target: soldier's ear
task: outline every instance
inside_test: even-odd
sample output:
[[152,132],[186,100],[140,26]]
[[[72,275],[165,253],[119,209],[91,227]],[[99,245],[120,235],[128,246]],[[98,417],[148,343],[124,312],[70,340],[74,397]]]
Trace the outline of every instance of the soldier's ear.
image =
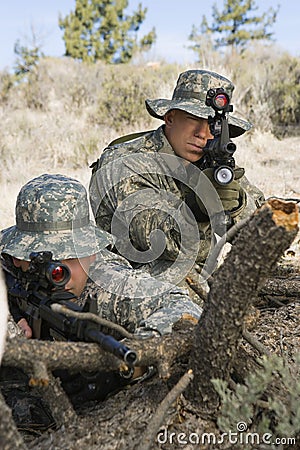
[[167,125],[172,125],[173,121],[174,114],[174,110],[170,110],[172,111],[169,111],[165,114],[164,119],[166,125],[169,126]]

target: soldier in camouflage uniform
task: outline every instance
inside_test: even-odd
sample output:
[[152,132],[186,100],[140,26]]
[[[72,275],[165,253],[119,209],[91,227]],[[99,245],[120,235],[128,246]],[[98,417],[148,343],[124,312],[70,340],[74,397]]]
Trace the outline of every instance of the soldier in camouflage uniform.
[[[97,161],[91,166],[93,170],[89,189],[92,208],[97,225],[102,229],[113,233],[117,238],[115,244],[116,250],[131,262],[134,267],[138,267],[148,271],[154,276],[166,279],[178,285],[185,284],[185,275],[193,273],[193,268],[203,264],[209,253],[212,242],[212,228],[210,218],[214,213],[222,210],[229,211],[234,223],[250,214],[262,203],[263,195],[260,190],[250,185],[244,174],[244,169],[238,167],[235,171],[235,179],[229,184],[220,186],[213,179],[211,170],[206,168],[204,178],[201,166],[204,148],[208,139],[213,139],[208,122],[208,116],[214,116],[214,110],[205,103],[208,89],[223,88],[231,100],[234,87],[231,81],[216,73],[205,70],[190,70],[180,74],[171,100],[162,99],[146,100],[146,107],[151,116],[164,120],[164,124],[154,131],[131,135],[118,139],[108,146]],[[230,137],[235,138],[251,128],[248,122],[229,114],[228,119]]]
[[189,298],[185,291],[177,287],[152,278],[146,272],[134,270],[125,259],[111,252],[108,248],[113,242],[113,237],[92,224],[89,218],[89,208],[86,191],[82,184],[74,179],[60,175],[52,175],[44,174],[28,182],[20,191],[16,205],[16,225],[2,231],[0,246],[1,253],[5,256],[5,268],[11,272],[28,270],[31,252],[51,251],[54,259],[62,261],[69,267],[72,276],[64,288],[77,296],[77,302],[83,306],[90,293],[97,297],[98,312],[100,316],[123,326],[133,333],[144,335],[155,333],[159,335],[171,332],[173,324],[186,313],[198,319],[202,311]]
[[[71,277],[64,288],[78,297],[74,300],[80,305],[84,305],[90,294],[96,298],[99,316],[122,326],[139,338],[162,335],[171,332],[173,324],[182,319],[197,320],[203,310],[192,302],[186,291],[175,286],[155,279],[143,271],[134,270],[127,260],[109,250],[114,238],[106,232],[101,230],[90,221],[87,193],[83,185],[75,179],[59,175],[44,174],[30,181],[20,190],[16,204],[16,225],[2,231],[0,243],[0,250],[5,274],[9,272],[10,286],[13,290],[12,276],[23,284],[24,290],[28,288],[26,277],[22,274],[28,270],[31,252],[51,251],[53,259],[58,260],[69,266]],[[28,377],[16,368],[0,368],[0,386],[19,426],[45,428],[53,425],[53,420],[49,411],[41,398],[34,396],[28,385]],[[125,377],[120,372],[69,375],[66,371],[55,373],[62,378],[62,384],[75,406],[87,400],[102,400],[110,393],[128,384],[144,379],[153,373],[153,368],[137,368]],[[9,330],[16,330],[16,323],[29,339],[33,333],[24,315],[15,305],[13,295],[9,294],[10,288],[8,292],[10,310],[15,320],[10,319]]]

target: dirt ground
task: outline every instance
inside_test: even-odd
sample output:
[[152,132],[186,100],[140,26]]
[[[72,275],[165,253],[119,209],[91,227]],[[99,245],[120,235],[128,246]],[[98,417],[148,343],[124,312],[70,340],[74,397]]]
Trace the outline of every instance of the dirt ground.
[[[27,448],[33,450],[144,450],[149,448],[143,434],[152,417],[167,394],[187,368],[181,360],[169,381],[164,381],[155,376],[144,382],[123,390],[102,402],[86,404],[77,409],[78,419],[73,423],[43,432],[28,430],[22,432]],[[300,300],[299,290],[294,292],[276,293],[272,295],[264,295],[254,301],[254,306],[247,325],[248,330],[272,353],[278,354],[292,364],[299,349],[300,339]],[[260,150],[254,161],[249,154],[245,154],[242,164],[246,166],[249,178],[263,189],[267,196],[278,195],[295,198],[300,196],[298,169],[299,154],[294,151],[298,146],[299,138],[277,142],[271,149],[268,140],[260,142]],[[158,429],[162,432],[167,428],[175,433],[196,434],[213,433],[217,436],[220,432],[213,421],[201,419],[186,399],[183,394],[170,406],[162,424]],[[151,442],[153,448],[168,450],[181,449],[191,450],[195,448],[206,450],[218,450],[254,448],[262,450],[289,448],[295,450],[300,448],[300,440],[294,445],[289,446],[285,445],[273,447],[271,445],[250,447],[228,444],[201,445],[190,442],[179,442],[174,439],[164,442],[164,435],[162,434],[159,442],[156,436]],[[272,277],[283,284],[285,280],[292,280],[300,285],[300,233],[286,252]],[[256,353],[247,342],[243,343],[251,358]],[[5,226],[11,224],[11,211],[8,222]],[[287,157],[280,159],[285,153],[287,148]],[[275,179],[270,176],[276,171]],[[273,159],[269,156],[273,152]]]
[[[192,405],[185,399],[184,393],[169,407],[162,424],[157,430],[156,436],[149,447],[144,434],[147,425],[163,400],[175,383],[187,368],[184,361],[180,361],[169,381],[162,381],[156,375],[143,383],[139,383],[121,391],[102,402],[93,402],[77,408],[78,420],[74,423],[63,426],[56,430],[52,429],[42,433],[23,433],[27,448],[33,450],[76,450],[81,448],[87,450],[144,450],[148,448],[169,450],[178,449],[186,449],[191,450],[195,448],[206,450],[249,449],[295,449],[300,448],[299,435],[298,442],[292,445],[259,445],[231,444],[224,442],[220,444],[194,444],[192,440],[187,440],[187,436],[201,436],[205,433],[212,433],[220,438],[220,431],[213,420],[204,420],[198,416]],[[247,328],[271,353],[275,353],[283,357],[290,363],[294,363],[295,355],[299,350],[300,336],[300,302],[299,291],[276,295],[263,294],[256,299],[252,310],[247,321]],[[295,282],[295,287],[300,285],[300,234],[291,246],[286,252],[272,275],[272,279],[280,284],[287,280]],[[243,346],[249,354],[249,358],[258,353],[247,342],[243,341]]]

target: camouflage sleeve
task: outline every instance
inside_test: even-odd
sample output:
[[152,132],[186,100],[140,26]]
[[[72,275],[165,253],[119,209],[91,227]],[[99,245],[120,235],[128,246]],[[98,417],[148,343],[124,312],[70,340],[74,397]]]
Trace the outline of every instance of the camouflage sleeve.
[[[147,251],[151,246],[151,233],[157,229],[164,234],[165,242],[165,248],[162,255],[164,259],[174,261],[177,257],[182,244],[181,240],[182,228],[189,227],[191,218],[186,205],[180,196],[180,192],[171,178],[159,173],[159,169],[154,168],[148,169],[140,160],[141,156],[136,156],[134,164],[130,161],[113,161],[113,165],[107,164],[94,174],[90,186],[90,200],[97,225],[119,238],[126,235],[135,248],[141,252]],[[132,261],[131,257],[122,252],[125,257]]]
[[129,331],[141,336],[153,332],[163,334],[171,332],[173,324],[179,320],[184,314],[188,314],[198,319],[203,310],[191,300],[186,290],[168,283],[162,282],[152,277],[146,272],[132,269],[126,260],[108,251],[102,253],[102,262],[100,261],[91,276],[97,288],[98,315],[121,325]]
[[[134,243],[136,249],[142,252],[147,252],[150,248],[154,249],[155,258],[159,256],[155,251],[156,247],[158,252],[164,245],[165,247],[160,257],[166,260],[175,261],[181,251],[188,253],[181,235],[191,236],[191,231],[193,227],[193,222],[186,204],[180,197],[176,197],[168,192],[153,186],[146,185],[145,181],[136,180],[132,180],[131,185],[131,189],[139,195],[135,196],[136,202],[132,202],[132,196],[127,196],[123,197],[121,219],[125,223],[129,223],[128,229],[130,241]],[[161,243],[159,234],[154,234],[158,230],[163,236],[163,240]],[[117,233],[123,235],[122,232]],[[127,257],[125,253],[122,254]]]
[[239,181],[240,185],[243,190],[245,194],[245,207],[241,211],[235,218],[236,222],[241,220],[247,218],[253,214],[256,209],[261,207],[265,199],[264,193],[256,186],[249,181],[247,177],[244,174]]

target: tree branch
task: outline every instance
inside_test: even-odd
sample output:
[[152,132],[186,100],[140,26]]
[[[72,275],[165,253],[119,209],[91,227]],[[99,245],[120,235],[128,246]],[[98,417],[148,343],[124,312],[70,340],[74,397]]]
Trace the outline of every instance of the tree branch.
[[156,412],[149,423],[143,435],[137,450],[150,450],[155,440],[155,436],[159,429],[162,424],[169,407],[174,403],[176,399],[186,388],[190,382],[193,378],[192,370],[190,370],[182,376],[178,382],[167,395],[163,400],[158,407]]
[[204,305],[204,309],[195,331],[195,339],[190,358],[190,366],[194,374],[194,380],[188,388],[188,398],[199,405],[202,415],[213,415],[219,405],[219,397],[212,384],[211,379],[219,378],[228,380],[231,372],[239,343],[242,337],[244,320],[253,299],[277,261],[296,236],[298,223],[298,213],[297,206],[293,203],[273,199],[265,203],[263,207],[253,215],[234,240],[233,245],[223,264],[214,274],[207,300]]

